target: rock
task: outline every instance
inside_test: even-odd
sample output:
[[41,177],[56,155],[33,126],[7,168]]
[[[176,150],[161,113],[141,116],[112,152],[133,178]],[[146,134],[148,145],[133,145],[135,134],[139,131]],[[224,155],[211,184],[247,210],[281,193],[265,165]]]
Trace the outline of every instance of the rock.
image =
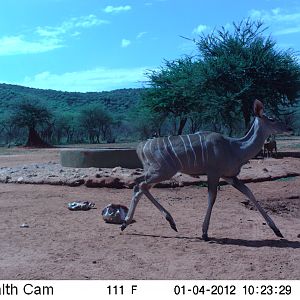
[[120,178],[114,177],[105,177],[97,178],[93,177],[91,178],[90,178],[85,181],[85,185],[88,187],[97,187],[118,188],[122,188],[126,187],[124,181],[121,181]]
[[104,187],[105,185],[105,178],[101,177],[99,178],[95,178],[94,177],[87,179],[85,182],[85,186],[88,187],[95,188]]
[[113,168],[111,172],[114,173],[120,171],[122,171],[122,169],[119,165],[118,167]]
[[29,228],[29,225],[25,223],[24,223],[20,225],[20,228]]
[[136,183],[135,182],[134,178],[130,177],[125,178],[123,180],[125,189],[126,188],[130,188],[130,189],[134,187]]
[[121,181],[120,178],[112,177],[108,177],[107,179],[106,177],[105,183],[105,187],[112,188],[123,188],[124,186],[124,182]]
[[84,179],[78,179],[74,180],[67,180],[67,182],[65,184],[69,186],[74,187],[82,185],[86,182],[85,181]]
[[[21,184],[26,183],[42,184],[61,185],[78,186],[84,184],[89,187],[131,188],[135,185],[135,180],[142,175],[143,170],[139,168],[133,169],[122,168],[119,166],[112,169],[110,168],[63,168],[60,164],[53,162],[48,163],[37,163],[12,167],[0,167],[0,181],[6,183],[12,182]],[[247,168],[243,167],[239,177],[244,183],[253,182],[259,182],[284,178],[283,180],[289,180],[289,177],[300,176],[300,163],[298,158],[291,158],[288,160],[266,160],[261,164],[255,161],[251,161]],[[163,182],[156,185],[156,187],[173,187],[193,185],[203,186],[207,186],[207,176],[191,176],[178,173],[171,179]],[[288,196],[292,199],[299,199],[299,195],[297,193]]]
[[135,175],[140,175],[143,173],[140,171],[137,170],[133,171],[130,175],[134,176]]
[[24,180],[24,178],[22,176],[18,178],[17,181],[19,183],[23,182]]

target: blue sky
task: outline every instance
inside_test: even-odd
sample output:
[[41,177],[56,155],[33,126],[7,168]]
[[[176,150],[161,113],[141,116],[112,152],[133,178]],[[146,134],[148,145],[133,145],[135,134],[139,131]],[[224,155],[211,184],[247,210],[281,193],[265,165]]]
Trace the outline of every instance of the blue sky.
[[288,0],[208,0],[61,0],[0,0],[0,82],[23,85],[37,88],[54,89],[66,91],[99,91],[142,86],[145,79],[145,71],[159,67],[165,59],[174,59],[186,54],[197,54],[194,44],[180,37],[196,38],[200,34],[206,34],[221,26],[231,26],[233,21],[239,21],[245,18],[262,19],[269,28],[269,32],[277,42],[279,48],[284,49],[291,47],[296,51],[300,51],[300,1]]

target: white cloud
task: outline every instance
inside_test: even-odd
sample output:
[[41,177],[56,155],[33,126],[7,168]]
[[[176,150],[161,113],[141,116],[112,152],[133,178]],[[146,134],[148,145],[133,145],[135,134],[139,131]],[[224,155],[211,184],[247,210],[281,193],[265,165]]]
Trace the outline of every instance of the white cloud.
[[121,47],[124,48],[128,47],[131,43],[131,41],[127,39],[122,39],[121,43]]
[[95,15],[89,15],[87,16],[75,17],[65,21],[58,26],[46,26],[42,27],[40,26],[34,29],[30,36],[19,35],[11,36],[6,36],[0,37],[0,56],[14,55],[39,53],[46,52],[59,48],[64,47],[64,42],[68,36],[77,37],[81,34],[80,29],[84,29],[109,23],[108,21],[97,18]]
[[147,35],[147,32],[141,32],[135,37],[138,39],[142,38],[146,33]]
[[275,8],[270,10],[259,10],[253,9],[249,12],[249,16],[254,19],[258,19],[264,21],[267,25],[271,24],[275,35],[285,35],[300,32],[300,10],[295,10],[292,12],[285,10],[280,9],[282,8]]
[[29,54],[40,53],[50,51],[59,48],[63,47],[61,40],[56,38],[52,38],[42,39],[38,41],[29,41],[25,40],[24,36],[20,35],[18,36],[7,36],[0,38],[0,56],[16,55],[23,54]]
[[232,23],[227,23],[223,26],[225,30],[231,30],[233,26]]
[[76,37],[82,34],[78,31],[75,32],[71,34],[72,37]]
[[195,29],[194,27],[193,34],[200,34],[209,28],[207,25],[199,24],[201,25],[198,25]]
[[70,24],[73,25],[74,28],[88,28],[101,25],[103,24],[107,24],[110,23],[106,20],[100,19],[95,16],[96,15],[91,14],[91,15],[79,17],[80,18],[73,18],[70,20]]
[[97,91],[110,90],[122,88],[141,87],[141,82],[146,81],[145,71],[149,69],[145,67],[125,69],[123,68],[117,69],[101,68],[103,67],[89,70],[59,74],[53,74],[47,71],[32,76],[27,77],[19,84],[35,88],[50,89],[65,91],[76,91],[80,92]]
[[295,22],[293,21],[299,22],[300,20],[300,12],[296,12],[290,13],[282,11],[283,10],[279,8],[275,8],[268,11],[266,10],[258,10],[252,9],[249,14],[252,18],[256,19],[260,19],[264,21],[271,22]]
[[43,37],[56,37],[64,35],[68,33],[69,33],[73,34],[73,30],[77,30],[81,28],[85,29],[88,28],[110,23],[106,20],[100,19],[95,16],[96,15],[90,14],[92,15],[78,17],[74,17],[66,21],[65,21],[58,26],[53,26],[37,27],[36,32],[39,35]]
[[261,19],[263,14],[265,11],[255,10],[257,9],[252,9],[251,11],[250,9],[249,15],[251,18],[256,19]]
[[281,29],[274,32],[275,35],[285,35],[289,34],[296,33],[300,32],[300,24],[299,26],[284,28],[286,29]]
[[123,6],[106,6],[105,9],[103,9],[104,12],[109,13],[118,13],[131,10],[132,9],[130,5],[127,5]]

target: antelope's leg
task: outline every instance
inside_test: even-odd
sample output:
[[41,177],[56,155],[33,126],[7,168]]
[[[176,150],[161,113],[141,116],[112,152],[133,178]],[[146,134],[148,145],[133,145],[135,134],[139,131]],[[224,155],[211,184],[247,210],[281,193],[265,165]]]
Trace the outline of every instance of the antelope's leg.
[[209,240],[208,235],[208,231],[210,220],[211,215],[213,206],[215,202],[217,194],[217,190],[219,179],[220,178],[212,178],[208,176],[208,206],[207,210],[203,224],[202,229],[202,237],[204,241],[208,241]]
[[166,219],[169,223],[172,229],[176,231],[177,233],[177,230],[175,222],[173,218],[169,212],[153,197],[149,190],[149,188],[147,184],[141,184],[142,187],[141,188],[146,197],[156,206],[165,217]]
[[133,218],[134,213],[137,205],[140,199],[143,194],[143,192],[140,188],[138,183],[137,185],[134,186],[133,190],[133,194],[129,209],[124,222],[121,226],[121,230],[123,231],[131,222]]
[[242,182],[236,177],[232,177],[234,178],[224,178],[226,181],[246,196],[250,199],[250,200],[256,207],[266,221],[269,226],[274,232],[276,236],[284,238],[283,237],[283,236],[273,221],[264,210],[257,201],[254,196],[250,189]]

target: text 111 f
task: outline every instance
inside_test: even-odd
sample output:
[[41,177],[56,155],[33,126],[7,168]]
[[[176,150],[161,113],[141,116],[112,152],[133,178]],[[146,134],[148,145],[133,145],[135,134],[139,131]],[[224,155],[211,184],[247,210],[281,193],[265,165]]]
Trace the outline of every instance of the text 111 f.
[[[110,295],[124,295],[125,289],[123,285],[116,285],[112,286],[110,285],[108,286],[107,287],[109,296]],[[132,285],[131,288],[130,292],[132,296],[137,290],[137,285]]]

